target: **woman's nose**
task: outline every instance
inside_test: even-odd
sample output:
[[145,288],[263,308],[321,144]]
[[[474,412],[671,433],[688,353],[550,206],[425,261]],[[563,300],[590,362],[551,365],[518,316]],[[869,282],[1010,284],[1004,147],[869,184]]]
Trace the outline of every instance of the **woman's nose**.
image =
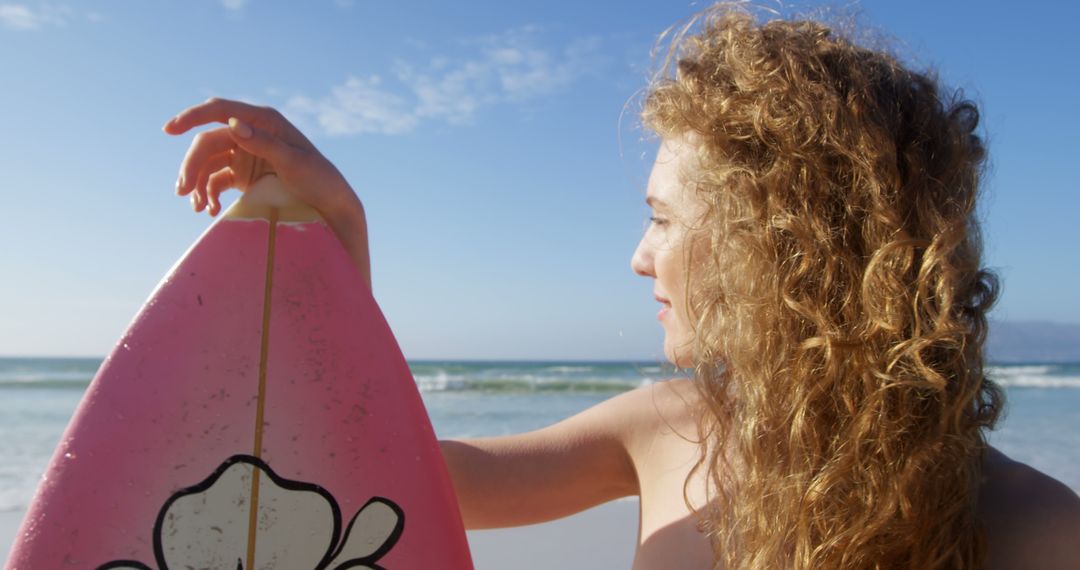
[[633,254],[631,260],[631,269],[638,275],[646,277],[655,277],[655,273],[653,269],[653,264],[652,255],[646,245],[643,239],[638,245]]

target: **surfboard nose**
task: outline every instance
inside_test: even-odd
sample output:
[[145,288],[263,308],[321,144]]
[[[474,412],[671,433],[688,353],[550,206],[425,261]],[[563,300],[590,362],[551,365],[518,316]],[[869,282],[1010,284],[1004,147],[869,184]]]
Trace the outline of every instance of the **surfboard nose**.
[[270,220],[274,209],[278,211],[277,222],[306,222],[319,221],[323,219],[316,210],[300,200],[275,173],[269,172],[259,177],[224,214],[224,219],[257,219]]

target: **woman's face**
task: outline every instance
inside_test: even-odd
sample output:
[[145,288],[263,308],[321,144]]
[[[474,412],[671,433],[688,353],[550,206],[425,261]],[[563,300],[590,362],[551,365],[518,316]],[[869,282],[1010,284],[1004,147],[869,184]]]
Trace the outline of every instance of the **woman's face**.
[[653,212],[650,223],[633,256],[631,265],[635,273],[655,279],[654,296],[663,305],[657,316],[665,331],[664,352],[667,359],[678,367],[692,366],[691,357],[692,328],[686,301],[687,262],[686,257],[690,227],[696,225],[705,211],[705,205],[683,182],[694,157],[694,148],[687,138],[669,138],[662,141],[649,179],[646,200]]

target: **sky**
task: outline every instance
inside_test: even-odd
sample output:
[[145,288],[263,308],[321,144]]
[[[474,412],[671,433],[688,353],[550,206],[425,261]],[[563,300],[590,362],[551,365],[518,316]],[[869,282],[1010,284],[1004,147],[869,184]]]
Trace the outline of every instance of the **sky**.
[[[193,133],[170,138],[159,127],[176,113],[213,95],[278,108],[339,168],[365,204],[369,222],[374,293],[408,359],[660,359],[662,337],[650,280],[633,275],[628,263],[648,215],[643,196],[657,141],[639,128],[635,111],[653,64],[650,53],[659,33],[703,7],[686,1],[528,2],[177,0],[14,3],[0,0],[0,187],[7,222],[0,225],[0,355],[105,356],[163,275],[212,220],[172,193],[176,175]],[[993,316],[999,320],[1080,323],[1080,305],[1073,296],[1080,274],[1074,229],[1080,201],[1074,166],[1080,153],[1080,117],[1074,104],[1080,88],[1078,4],[1053,2],[833,2],[888,42],[901,59],[920,69],[930,68],[979,104],[992,158],[983,205],[986,263],[1001,274],[1005,289]],[[785,3],[786,12],[815,10],[816,2]]]

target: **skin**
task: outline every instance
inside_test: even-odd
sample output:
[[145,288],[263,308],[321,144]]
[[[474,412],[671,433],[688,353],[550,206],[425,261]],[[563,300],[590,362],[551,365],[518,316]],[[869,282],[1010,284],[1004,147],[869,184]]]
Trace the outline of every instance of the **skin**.
[[705,213],[705,205],[686,189],[684,179],[687,173],[682,155],[693,151],[692,142],[681,138],[662,141],[649,179],[646,202],[653,211],[649,225],[632,257],[631,266],[636,274],[654,279],[654,296],[663,306],[658,317],[665,332],[664,353],[668,360],[680,367],[691,367],[690,343],[692,336],[691,321],[687,310],[686,295],[686,279],[689,249],[688,237]]
[[[554,425],[519,435],[440,442],[456,490],[465,527],[473,529],[526,525],[563,517],[616,498],[634,495],[640,496],[640,527],[633,569],[712,567],[712,552],[690,507],[703,504],[703,481],[696,477],[683,489],[701,449],[697,432],[695,388],[684,379],[646,386],[617,396]],[[179,135],[204,124],[228,124],[231,116],[242,121],[196,134],[182,164],[176,193],[189,196],[195,211],[220,212],[219,193],[248,178],[237,155],[245,152],[265,160],[292,192],[322,214],[371,285],[365,212],[358,197],[337,169],[293,126],[274,109],[214,98],[185,110],[162,128],[168,134]],[[1080,498],[1065,485],[991,448],[985,463],[978,513],[988,535],[990,569],[1073,569],[1080,560]],[[655,214],[630,263],[635,273],[654,280],[654,291],[661,304],[665,356],[680,367],[690,364],[688,346],[691,331],[685,303],[687,231],[705,210],[682,182],[694,147],[689,139],[671,139],[662,143],[649,181],[647,199]]]

